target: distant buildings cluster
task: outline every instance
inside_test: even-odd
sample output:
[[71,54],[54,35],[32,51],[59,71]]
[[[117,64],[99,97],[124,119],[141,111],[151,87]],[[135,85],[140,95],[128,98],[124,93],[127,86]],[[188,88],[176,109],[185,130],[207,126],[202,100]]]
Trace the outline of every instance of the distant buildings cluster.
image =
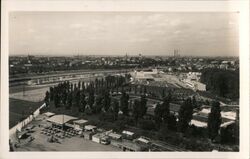
[[225,58],[197,57],[181,57],[176,55],[167,57],[161,56],[136,56],[131,56],[125,55],[127,56],[83,56],[61,57],[56,57],[34,56],[10,56],[9,60],[10,76],[18,74],[27,73],[43,73],[56,71],[69,70],[89,69],[108,68],[110,69],[115,68],[138,68],[155,67],[160,68],[168,72],[176,72],[180,71],[189,72],[201,71],[202,69],[209,68],[215,68],[231,70],[235,70],[239,69],[239,59],[231,57],[232,58],[223,57]]

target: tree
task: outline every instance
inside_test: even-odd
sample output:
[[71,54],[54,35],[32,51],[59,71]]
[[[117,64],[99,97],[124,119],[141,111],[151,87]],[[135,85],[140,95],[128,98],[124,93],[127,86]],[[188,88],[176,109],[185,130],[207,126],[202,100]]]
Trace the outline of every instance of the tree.
[[82,91],[85,92],[85,83],[86,82],[82,81]]
[[144,88],[143,94],[146,95],[147,93],[147,89],[145,85]]
[[162,98],[164,98],[166,96],[164,87],[162,90]]
[[136,95],[137,93],[137,85],[134,85],[134,91]]
[[104,93],[104,100],[103,98],[104,102],[103,100],[104,106],[105,111],[109,111],[108,110],[110,106],[111,100],[110,95],[108,90],[107,89]]
[[140,94],[142,94],[142,84],[141,86],[140,84],[139,89]]
[[197,102],[195,96],[193,96],[192,99],[192,104],[194,108],[197,108]]
[[74,106],[77,108],[79,108],[80,104],[80,91],[77,87],[76,89],[74,99]]
[[97,95],[95,99],[94,106],[93,106],[95,114],[96,113],[100,113],[103,107],[103,96],[101,95]]
[[215,69],[204,69],[202,72],[201,78],[201,82],[206,84],[206,89],[211,92],[217,95],[228,98],[234,99],[238,99],[239,97],[239,70],[233,71],[229,70]]
[[80,112],[84,112],[85,110],[85,108],[87,103],[85,99],[85,95],[83,91],[81,91],[80,96],[81,96],[80,99],[80,103],[79,110]]
[[50,98],[50,94],[47,90],[45,96],[44,101],[47,107],[49,104]]
[[145,96],[143,96],[145,95],[141,96],[140,107],[140,112],[139,117],[141,118],[146,114],[147,110],[147,100]]
[[155,124],[152,120],[148,120],[143,119],[139,120],[139,127],[144,130],[149,130],[147,131],[155,130]]
[[119,103],[117,99],[115,99],[111,102],[113,103],[111,105],[113,106],[111,106],[113,114],[114,120],[117,120],[118,116],[119,108]]
[[219,131],[222,119],[221,118],[221,114],[220,103],[217,101],[212,101],[212,103],[211,112],[209,113],[208,120],[208,133],[209,137],[211,140],[216,139],[214,138],[218,135],[218,131]]
[[121,110],[123,113],[123,114],[127,116],[128,114],[128,106],[129,102],[128,104],[129,96],[129,95],[124,92],[122,92],[122,95],[120,99],[120,104]]
[[191,98],[187,98],[183,103],[181,106],[180,110],[179,111],[179,115],[178,128],[180,132],[185,132],[188,127],[190,122],[192,118],[193,110],[192,101],[191,103]]
[[146,113],[147,112],[147,108],[146,103],[147,105],[147,98],[146,100],[145,96],[141,96],[141,97],[140,101],[136,100],[134,101],[133,110],[133,117],[134,115],[136,126],[139,118],[143,118],[143,117]]
[[136,125],[137,125],[140,114],[140,110],[141,102],[138,100],[134,100],[133,109],[133,114]]
[[66,109],[70,109],[72,107],[73,103],[73,96],[72,92],[69,92],[68,96],[67,97],[67,104]]
[[170,114],[169,105],[170,107],[170,96],[166,96],[168,97],[164,97],[163,102],[161,108],[162,114],[163,122],[167,124],[168,123],[168,119]]
[[54,99],[53,100],[54,96],[54,88],[52,87],[50,87],[50,93],[49,91],[50,95],[50,101],[53,101]]
[[54,100],[54,104],[57,109],[60,105],[60,98],[58,89],[57,86],[54,90],[54,98],[53,96]]
[[101,82],[101,86],[103,89],[104,85],[104,79],[102,77]]
[[158,103],[157,104],[154,111],[154,117],[157,128],[158,127],[159,129],[162,122],[162,118],[163,114],[162,110],[161,105],[162,104]]
[[80,91],[81,87],[81,83],[82,82],[78,81],[78,88]]
[[95,82],[95,88],[96,92],[98,92],[99,84],[98,80],[99,81],[96,77]]
[[95,100],[94,92],[93,88],[90,87],[89,90],[88,103],[88,104],[90,107],[91,109],[93,105]]
[[66,106],[67,100],[68,93],[66,89],[64,89],[62,95],[62,102],[64,106],[65,104]]
[[177,123],[175,115],[170,115],[168,118],[167,128],[171,130],[175,131],[177,126]]
[[74,83],[74,87],[73,90],[75,91],[77,89],[77,85],[78,84]]

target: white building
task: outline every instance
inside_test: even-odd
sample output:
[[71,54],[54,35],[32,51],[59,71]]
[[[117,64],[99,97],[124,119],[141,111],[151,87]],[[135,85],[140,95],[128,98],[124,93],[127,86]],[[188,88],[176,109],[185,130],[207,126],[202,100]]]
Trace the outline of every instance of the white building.
[[194,90],[205,91],[206,91],[206,85],[200,82],[188,79],[186,79],[182,81],[186,84],[186,85]]
[[158,69],[152,69],[152,71],[139,71],[135,70],[135,71],[130,73],[133,79],[136,80],[150,80],[154,79],[153,75],[155,75],[159,73]]
[[187,79],[192,80],[199,81],[201,76],[201,72],[190,72],[188,73],[187,74]]

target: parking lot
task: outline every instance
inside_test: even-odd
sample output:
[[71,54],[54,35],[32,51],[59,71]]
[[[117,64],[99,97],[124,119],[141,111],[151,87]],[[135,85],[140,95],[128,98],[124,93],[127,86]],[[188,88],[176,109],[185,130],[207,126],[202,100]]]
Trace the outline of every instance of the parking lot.
[[[39,115],[37,119],[28,124],[28,127],[33,126],[32,131],[31,129],[27,136],[31,136],[34,138],[31,142],[29,137],[24,139],[20,139],[20,143],[18,144],[19,146],[14,150],[17,151],[122,151],[117,147],[115,147],[111,145],[103,145],[83,138],[78,135],[70,133],[68,133],[68,135],[63,138],[58,137],[54,134],[53,136],[58,139],[58,142],[49,142],[48,139],[52,138],[50,137],[52,136],[47,134],[52,134],[52,130],[45,129],[45,127],[49,127],[52,125],[46,121],[46,117],[42,116],[44,115]],[[11,139],[11,140],[18,143],[18,141],[14,138]],[[47,133],[44,132],[46,131]]]

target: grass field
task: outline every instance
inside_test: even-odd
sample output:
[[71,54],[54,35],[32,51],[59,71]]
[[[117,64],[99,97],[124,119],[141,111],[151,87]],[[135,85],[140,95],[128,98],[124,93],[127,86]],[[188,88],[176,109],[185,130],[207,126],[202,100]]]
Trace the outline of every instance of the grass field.
[[13,86],[9,87],[9,93],[11,94],[19,92],[23,92],[23,90],[28,91],[42,88],[49,87],[49,85],[39,85],[31,86],[27,85],[23,86],[24,85],[19,85],[17,86]]
[[27,101],[16,99],[9,98],[9,128],[11,128],[17,124],[22,118],[25,118],[29,116],[30,114],[30,112],[34,112],[37,108],[41,106],[43,102],[37,102]]
[[25,100],[26,101],[39,102],[43,100],[45,96],[46,91],[50,89],[48,87],[44,87],[42,88],[30,90],[25,91],[25,95],[23,92],[10,93],[9,97],[15,99]]

